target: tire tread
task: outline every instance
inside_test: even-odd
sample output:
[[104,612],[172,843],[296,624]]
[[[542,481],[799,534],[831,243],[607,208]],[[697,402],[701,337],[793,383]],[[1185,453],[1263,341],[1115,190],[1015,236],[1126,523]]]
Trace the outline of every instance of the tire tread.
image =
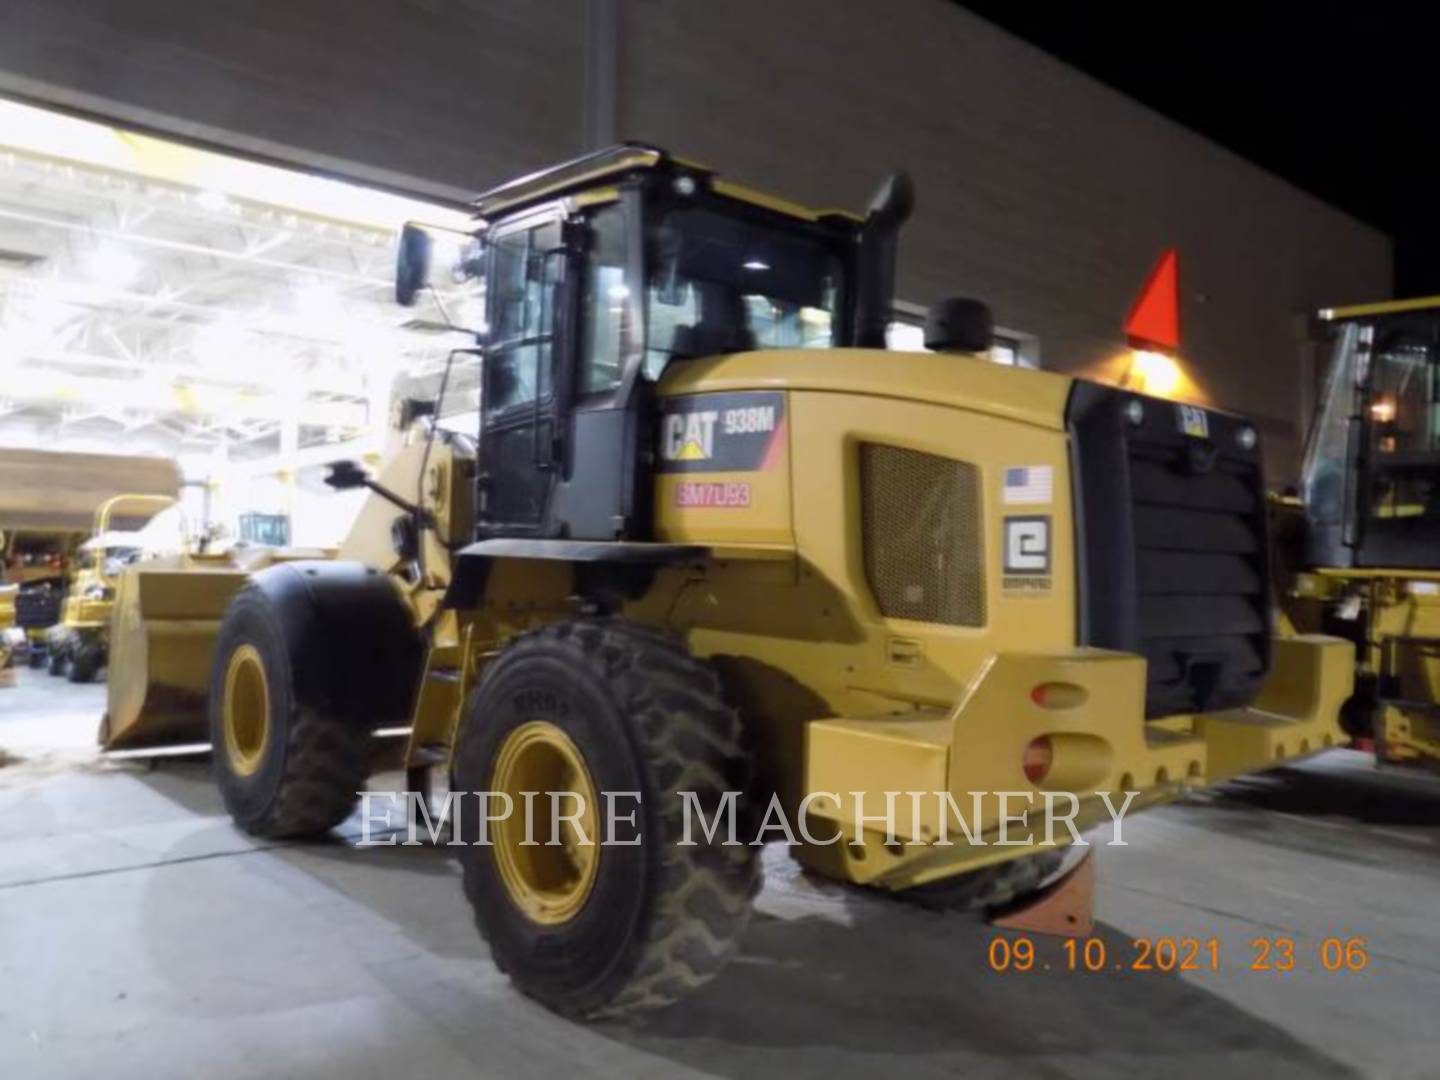
[[[678,846],[684,823],[679,791],[695,791],[702,806],[714,806],[724,790],[749,791],[750,761],[742,747],[740,717],[724,700],[718,675],[673,635],[613,617],[552,624],[517,637],[505,650],[525,650],[528,641],[565,648],[577,662],[591,667],[607,683],[630,724],[636,749],[659,796],[658,831],[662,847],[653,913],[631,975],[618,992],[602,1000],[547,1004],[586,1019],[606,1018],[667,1006],[709,981],[733,955],[750,918],[751,902],[762,884],[758,851],[750,846]],[[477,913],[480,879],[472,861],[465,859],[464,888]]]

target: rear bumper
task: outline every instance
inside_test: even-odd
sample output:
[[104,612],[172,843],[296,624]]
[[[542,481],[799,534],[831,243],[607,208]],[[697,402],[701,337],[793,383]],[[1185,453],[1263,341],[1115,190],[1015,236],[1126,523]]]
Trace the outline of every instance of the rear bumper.
[[[800,860],[827,875],[901,889],[1027,854],[1048,840],[1063,844],[1072,836],[1062,822],[1047,828],[1045,806],[1072,817],[1078,831],[1112,820],[1132,792],[1126,815],[1175,797],[1183,792],[1344,742],[1337,717],[1353,686],[1353,648],[1337,638],[1313,637],[1275,638],[1272,670],[1256,702],[1248,708],[1144,722],[1145,660],[1135,655],[1092,649],[1056,654],[999,654],[991,660],[953,709],[814,721],[807,727],[805,792],[837,793],[838,799],[814,797],[806,815],[817,838],[840,834],[845,842],[801,847]],[[1037,785],[1024,774],[1026,748],[1044,736],[1052,749],[1049,770]],[[954,809],[964,815],[975,844],[960,830]],[[892,821],[896,844],[884,843]]]

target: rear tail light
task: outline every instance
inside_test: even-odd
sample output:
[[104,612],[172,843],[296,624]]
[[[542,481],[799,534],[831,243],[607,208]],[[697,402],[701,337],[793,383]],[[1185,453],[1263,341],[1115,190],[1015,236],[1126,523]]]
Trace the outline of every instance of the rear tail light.
[[1023,756],[1023,771],[1030,784],[1040,784],[1048,774],[1053,763],[1053,747],[1049,736],[1041,736],[1031,741],[1026,747]]

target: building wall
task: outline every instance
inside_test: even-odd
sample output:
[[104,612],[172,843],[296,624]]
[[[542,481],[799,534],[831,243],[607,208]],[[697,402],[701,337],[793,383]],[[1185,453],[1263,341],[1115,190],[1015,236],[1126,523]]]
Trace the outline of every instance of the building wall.
[[459,195],[576,153],[582,137],[583,36],[576,3],[502,0],[6,0],[0,22],[0,90],[242,150],[441,194]]
[[1260,419],[1277,482],[1294,476],[1309,371],[1296,317],[1327,304],[1390,294],[1391,246],[1388,238],[944,0],[734,0],[705,4],[652,0],[527,1],[523,0],[288,0],[283,4],[221,0],[9,0],[0,45],[0,89],[234,147],[436,193],[459,193],[574,153],[601,131],[659,143],[744,181],[812,204],[862,207],[885,172],[904,165],[918,181],[919,207],[903,241],[900,296],[923,304],[954,293],[987,299],[1001,324],[1038,335],[1044,367],[1112,379],[1124,374],[1122,317],[1162,247],[1180,248],[1185,361],[1201,396]]

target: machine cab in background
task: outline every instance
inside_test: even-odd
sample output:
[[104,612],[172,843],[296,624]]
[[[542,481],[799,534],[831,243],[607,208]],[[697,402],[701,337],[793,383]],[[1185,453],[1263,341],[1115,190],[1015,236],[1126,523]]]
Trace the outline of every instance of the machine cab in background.
[[1332,310],[1323,314],[1335,326],[1334,349],[1322,404],[1307,447],[1303,478],[1309,542],[1307,564],[1341,568],[1440,569],[1440,298]]

